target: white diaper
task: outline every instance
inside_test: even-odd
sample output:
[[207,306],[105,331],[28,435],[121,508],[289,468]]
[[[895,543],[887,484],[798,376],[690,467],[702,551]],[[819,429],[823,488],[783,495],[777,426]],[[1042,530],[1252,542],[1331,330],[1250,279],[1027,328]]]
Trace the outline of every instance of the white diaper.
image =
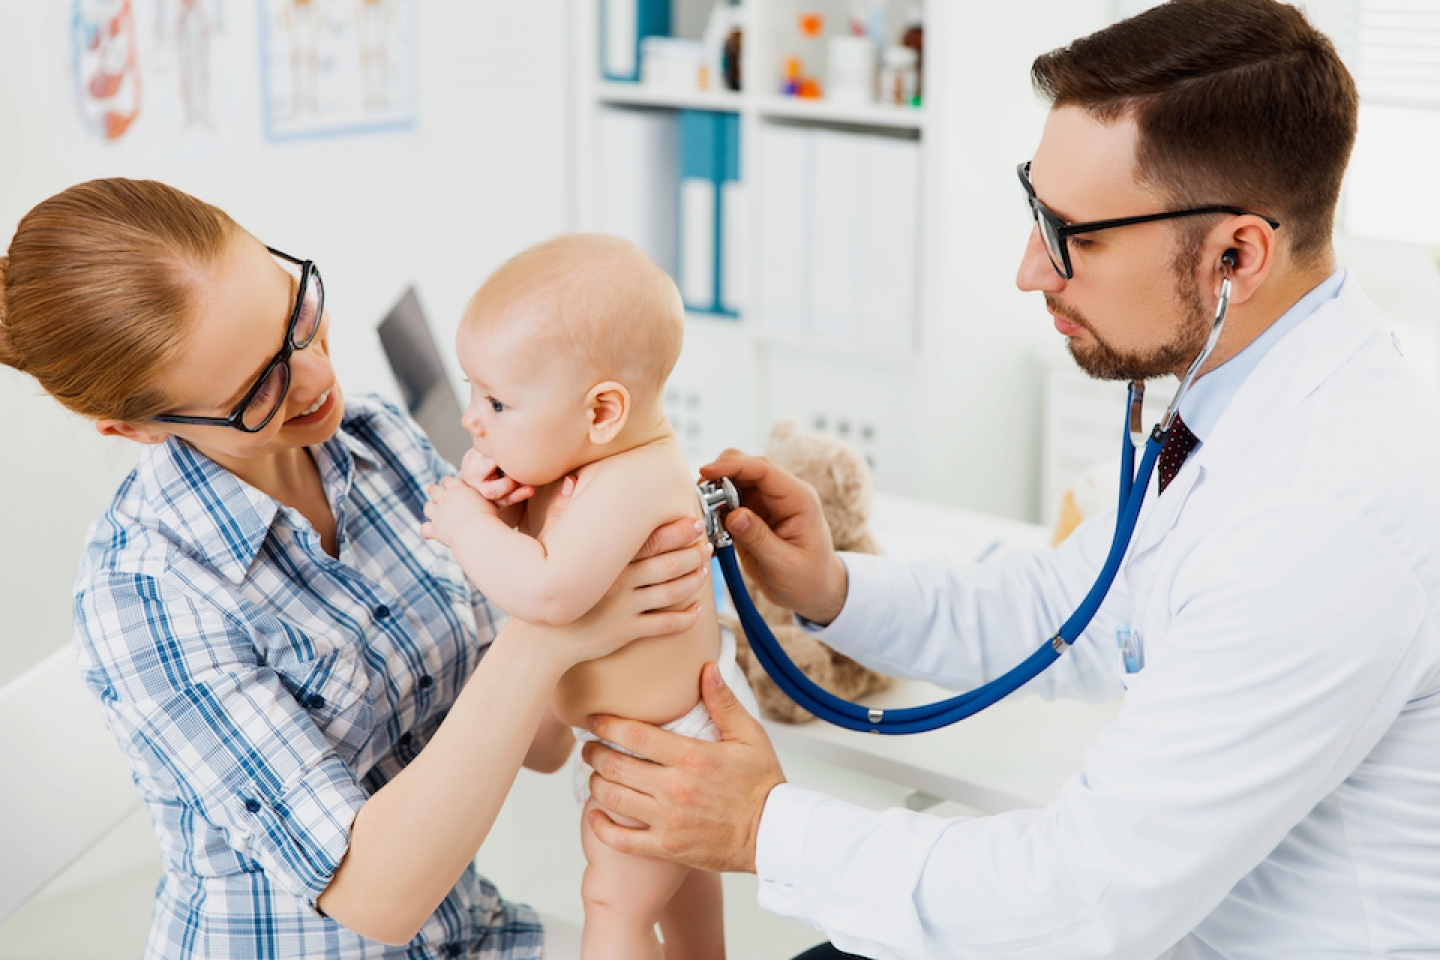
[[[728,628],[720,625],[721,647],[716,663],[725,682],[748,712],[755,717],[759,718],[759,709],[747,681],[736,660],[736,644],[734,636]],[[689,738],[714,742],[720,740],[720,733],[702,699],[684,715],[663,725],[661,729]],[[574,781],[577,802],[582,806],[589,796],[588,784],[591,768],[580,759],[577,751]],[[597,740],[618,751],[635,756],[622,747],[599,738],[585,728],[573,728],[576,739],[582,743]]]

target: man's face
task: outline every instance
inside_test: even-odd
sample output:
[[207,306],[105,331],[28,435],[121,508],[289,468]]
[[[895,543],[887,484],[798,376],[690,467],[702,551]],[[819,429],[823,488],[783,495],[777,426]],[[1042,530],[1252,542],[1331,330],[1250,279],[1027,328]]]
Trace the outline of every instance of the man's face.
[[[1104,379],[1145,379],[1184,371],[1204,346],[1211,322],[1199,290],[1193,252],[1182,249],[1173,222],[1154,222],[1077,235],[1067,240],[1074,277],[1065,281],[1052,266],[1037,228],[1032,229],[1016,280],[1021,290],[1043,292],[1057,331],[1068,339],[1068,346],[1078,365],[1093,377]],[[1067,222],[1074,223],[1162,212],[1171,206],[1160,193],[1136,183],[1133,175],[1136,128],[1129,116],[1103,124],[1079,107],[1063,107],[1052,110],[1031,163],[1030,179],[1039,200]]]

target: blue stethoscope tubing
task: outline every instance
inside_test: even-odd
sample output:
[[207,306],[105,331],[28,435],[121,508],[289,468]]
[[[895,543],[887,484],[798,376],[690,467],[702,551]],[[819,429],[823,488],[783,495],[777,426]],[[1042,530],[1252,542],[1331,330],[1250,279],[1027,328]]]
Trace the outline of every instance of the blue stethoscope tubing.
[[[1158,428],[1147,442],[1137,478],[1122,469],[1121,494],[1122,504],[1111,548],[1097,580],[1078,607],[1053,636],[1016,667],[980,687],[948,699],[920,706],[882,710],[852,703],[825,690],[809,678],[790,660],[753,604],[742,580],[733,542],[717,547],[716,554],[738,617],[758,661],[775,682],[797,704],[823,720],[851,730],[892,735],[920,733],[944,727],[974,715],[1014,692],[1045,670],[1082,634],[1100,607],[1113,582],[1132,537],[1153,469],[1167,435]],[[1135,448],[1129,434],[1130,417],[1127,410],[1125,447],[1126,457],[1133,465]]]
[[1096,581],[1080,604],[1054,635],[1026,659],[1001,676],[977,688],[954,697],[921,706],[884,709],[855,704],[830,693],[811,680],[788,657],[756,609],[744,585],[733,543],[726,532],[717,505],[738,506],[738,497],[729,482],[701,484],[701,499],[710,535],[731,599],[755,657],[781,690],[803,708],[833,725],[856,731],[892,735],[904,735],[930,731],[964,720],[1016,691],[1049,667],[1079,638],[1099,610],[1117,574],[1134,533],[1152,474],[1181,401],[1217,342],[1228,310],[1231,283],[1226,269],[1214,320],[1207,343],[1190,367],[1166,413],[1152,431],[1141,458],[1138,472],[1133,471],[1144,386],[1139,380],[1130,384],[1122,449],[1118,514],[1110,551]]

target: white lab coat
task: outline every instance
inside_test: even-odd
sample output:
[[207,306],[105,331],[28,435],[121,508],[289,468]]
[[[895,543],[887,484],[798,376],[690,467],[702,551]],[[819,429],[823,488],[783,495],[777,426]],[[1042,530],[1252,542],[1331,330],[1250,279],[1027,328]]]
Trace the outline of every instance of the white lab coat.
[[[901,809],[877,813],[783,784],[767,800],[756,845],[761,906],[818,926],[843,950],[881,958],[1156,958],[1412,957],[1440,955],[1440,424],[1440,401],[1402,359],[1354,279],[1274,346],[1237,392],[1213,430],[1160,499],[1150,494],[1117,586],[1087,633],[1035,686],[1044,694],[1114,695],[1120,691],[1114,628],[1128,621],[1145,653],[1118,715],[1087,750],[1082,768],[1046,809],[947,821]],[[1110,543],[1114,513],[1091,520],[1055,551],[1008,556],[986,567],[849,556],[850,587],[844,612],[819,636],[874,668],[965,689],[1002,673],[1050,636],[1089,587]]]

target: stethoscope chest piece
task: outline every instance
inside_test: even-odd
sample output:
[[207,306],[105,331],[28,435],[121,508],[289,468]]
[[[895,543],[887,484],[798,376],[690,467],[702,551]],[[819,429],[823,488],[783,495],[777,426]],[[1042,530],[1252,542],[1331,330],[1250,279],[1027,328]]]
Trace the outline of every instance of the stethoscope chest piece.
[[703,513],[707,538],[718,548],[729,545],[733,542],[724,526],[724,518],[728,512],[740,507],[740,498],[737,490],[729,478],[722,478],[717,481],[704,481],[696,486]]

